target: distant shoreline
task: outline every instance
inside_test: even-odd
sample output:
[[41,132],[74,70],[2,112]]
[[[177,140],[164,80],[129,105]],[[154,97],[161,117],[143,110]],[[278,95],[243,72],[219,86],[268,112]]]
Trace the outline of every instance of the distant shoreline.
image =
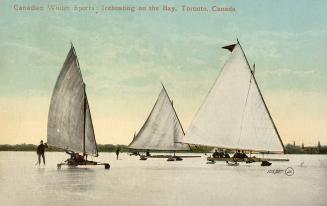
[[[0,151],[33,151],[35,152],[37,148],[37,145],[31,144],[17,144],[13,145],[5,144],[1,144],[0,147]],[[99,152],[115,152],[118,147],[120,148],[120,152],[128,152],[130,151],[127,145],[123,145],[103,144],[97,144],[98,153]],[[211,147],[200,147],[196,146],[198,147],[192,147],[192,151],[176,151],[176,153],[181,153],[179,152],[185,153],[189,152],[196,153],[209,153],[214,149]],[[65,151],[65,150],[50,146],[49,145],[46,149],[47,152],[58,152]],[[171,152],[169,151],[150,151],[153,152]]]
[[[327,154],[327,145],[325,146],[308,147],[300,146],[292,144],[287,144],[285,147],[287,151],[287,154]],[[28,151],[35,152],[37,147],[37,145],[31,144],[17,144],[13,145],[5,144],[0,144],[0,151]],[[129,149],[127,145],[123,145],[103,144],[97,144],[98,152],[115,152],[117,148],[118,147],[119,147],[121,152],[129,152]],[[192,151],[181,151],[181,152],[185,153],[189,152],[194,153],[212,153],[214,147],[194,146],[192,146]],[[58,152],[63,151],[65,150],[61,149],[49,146],[46,150],[48,152]],[[166,151],[162,151],[160,152],[164,152]],[[161,151],[156,151],[159,152]]]
[[[5,144],[1,144],[0,147],[0,151],[36,151],[38,145],[30,144],[17,144],[13,145]],[[125,152],[128,151],[128,146],[124,145],[120,145],[104,144],[101,144],[97,145],[98,152],[115,152],[118,146],[120,148],[121,152]],[[46,149],[47,152],[58,152],[65,151],[65,150],[58,148],[50,146],[49,145]]]

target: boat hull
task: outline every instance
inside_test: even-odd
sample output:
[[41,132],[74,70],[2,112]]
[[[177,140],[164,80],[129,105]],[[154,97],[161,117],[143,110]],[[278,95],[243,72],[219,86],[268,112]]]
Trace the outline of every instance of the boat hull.
[[272,161],[289,161],[289,159],[284,159],[280,158],[282,159],[276,158],[258,158],[254,157],[244,158],[220,158],[208,157],[207,160],[210,161],[218,161],[235,162],[249,162],[247,163],[255,162]]
[[150,156],[145,156],[148,158],[167,158],[171,157],[176,158],[180,157],[181,158],[198,158],[202,156],[194,156],[196,155],[192,156],[186,156],[182,155],[184,156],[179,156],[165,155],[152,155]]
[[110,164],[106,163],[102,163],[93,161],[80,161],[76,162],[64,162],[57,164],[57,168],[60,169],[61,169],[62,166],[68,166],[70,168],[75,168],[79,166],[97,166],[102,165],[106,168],[104,169],[110,169]]
[[166,161],[182,161],[184,157],[185,158],[198,158],[202,156],[194,156],[196,155],[190,156],[181,156],[165,155],[152,155],[150,156],[140,155],[140,160],[147,160],[149,158],[164,158],[168,160]]

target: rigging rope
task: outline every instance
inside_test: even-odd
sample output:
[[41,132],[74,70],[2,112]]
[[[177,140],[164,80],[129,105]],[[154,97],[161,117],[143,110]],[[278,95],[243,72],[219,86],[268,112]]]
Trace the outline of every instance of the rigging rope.
[[240,143],[240,139],[242,134],[243,128],[244,117],[245,111],[247,105],[248,99],[250,88],[252,81],[251,75],[250,78],[248,89],[246,98],[243,110],[241,123],[240,127],[240,131],[238,139],[238,141],[237,145],[241,144]]

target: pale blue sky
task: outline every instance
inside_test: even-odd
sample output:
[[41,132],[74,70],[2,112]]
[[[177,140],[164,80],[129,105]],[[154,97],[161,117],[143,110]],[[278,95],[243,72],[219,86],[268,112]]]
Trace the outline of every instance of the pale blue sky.
[[[40,12],[16,12],[12,5],[19,4],[27,5],[29,1],[10,1],[2,0],[0,4],[0,87],[2,122],[14,122],[6,130],[4,137],[0,137],[0,143],[10,142],[14,143],[33,142],[41,136],[46,136],[46,117],[51,94],[62,64],[70,46],[70,40],[74,43],[86,84],[94,120],[99,126],[95,125],[99,143],[128,143],[134,133],[143,123],[160,91],[160,81],[164,82],[178,112],[184,127],[186,129],[222,67],[229,54],[219,47],[235,42],[238,37],[251,64],[256,63],[256,76],[268,105],[285,142],[296,141],[314,145],[319,139],[327,145],[327,112],[326,108],[327,98],[327,57],[327,22],[327,1],[243,1],[215,1],[211,0],[195,1],[184,0],[140,1],[136,0],[126,1],[61,1],[66,5],[91,5],[96,6],[107,5],[157,5],[168,4],[176,7],[180,10],[174,14],[163,12],[130,13],[126,12]],[[179,7],[183,4],[193,6],[231,6],[236,8],[236,13],[191,13],[181,12]],[[23,108],[32,111],[38,102],[38,115],[29,115]],[[30,1],[33,4],[47,6],[46,1]],[[26,127],[37,127],[34,131]],[[20,101],[20,98],[32,100]]]

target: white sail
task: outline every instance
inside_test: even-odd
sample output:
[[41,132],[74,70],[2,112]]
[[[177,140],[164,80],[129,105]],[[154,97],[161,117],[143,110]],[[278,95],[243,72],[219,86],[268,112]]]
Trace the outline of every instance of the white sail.
[[189,150],[189,146],[186,144],[178,143],[176,142],[181,142],[184,136],[184,132],[174,109],[171,101],[164,87],[163,88],[148,118],[139,132],[134,138],[129,147],[130,149],[149,150],[164,150],[168,151],[183,150]]
[[48,117],[48,121],[47,140],[48,144],[60,148],[92,155],[97,156],[97,151],[94,133],[90,111],[85,91],[85,86],[82,77],[77,58],[73,46],[72,46],[67,56],[58,78],[52,95]]
[[183,142],[193,144],[213,146],[223,148],[237,149],[267,152],[283,152],[284,147],[260,92],[253,74],[240,45],[238,42],[233,49],[230,57],[225,64],[219,76],[204,102],[197,113],[186,134]]
[[93,125],[90,110],[89,105],[86,96],[86,100],[85,117],[85,152],[89,154],[91,154],[95,156],[98,156],[97,145],[96,147],[96,142]]

